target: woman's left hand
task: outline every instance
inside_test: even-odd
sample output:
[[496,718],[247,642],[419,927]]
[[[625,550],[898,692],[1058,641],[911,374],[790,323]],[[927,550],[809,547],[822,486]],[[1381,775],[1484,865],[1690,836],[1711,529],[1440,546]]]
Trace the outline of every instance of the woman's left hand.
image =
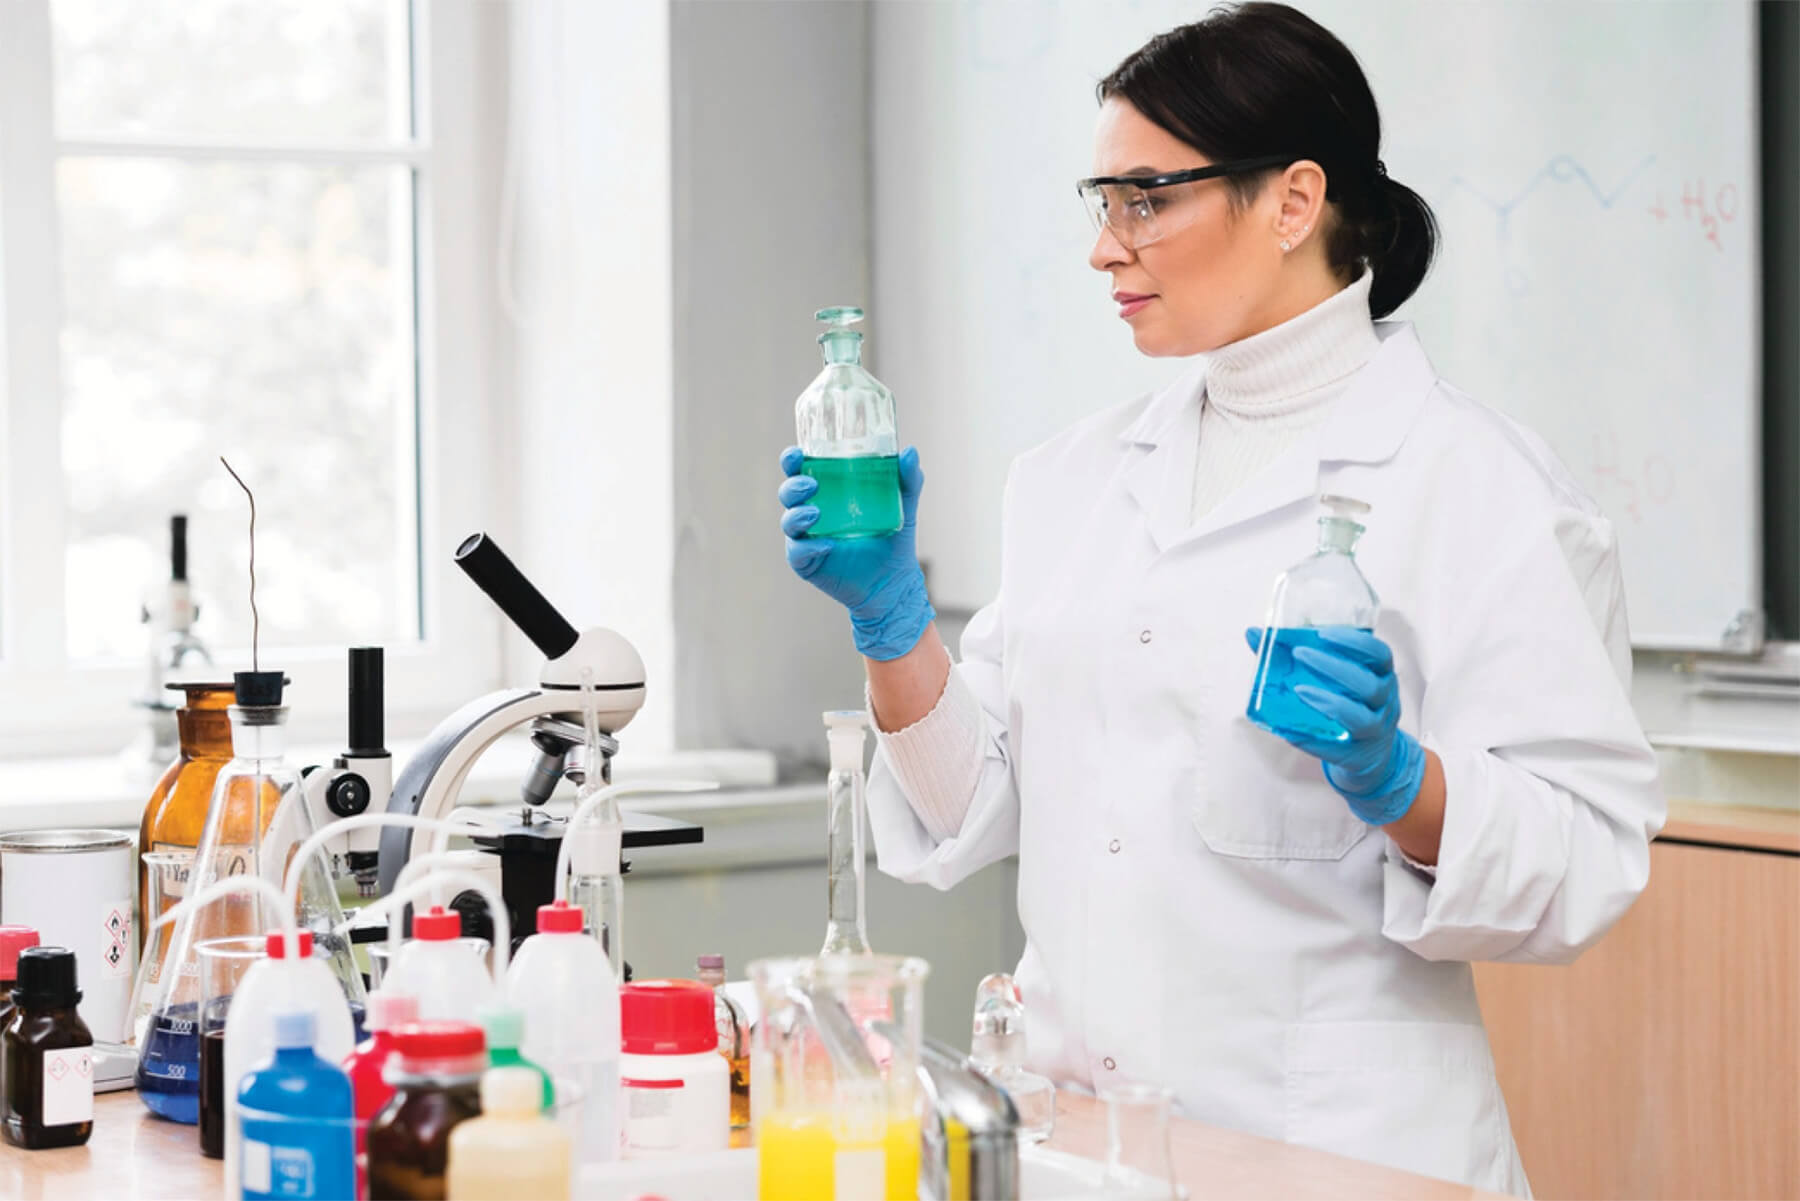
[[[1415,738],[1399,729],[1400,703],[1390,647],[1382,640],[1353,626],[1319,627],[1320,647],[1296,646],[1293,658],[1321,682],[1295,684],[1294,695],[1348,732],[1347,740],[1334,741],[1297,734],[1285,736],[1292,745],[1322,760],[1326,779],[1362,821],[1374,826],[1388,825],[1404,816],[1418,795],[1425,776],[1425,752]],[[1245,631],[1252,651],[1258,651],[1263,630],[1253,628]]]

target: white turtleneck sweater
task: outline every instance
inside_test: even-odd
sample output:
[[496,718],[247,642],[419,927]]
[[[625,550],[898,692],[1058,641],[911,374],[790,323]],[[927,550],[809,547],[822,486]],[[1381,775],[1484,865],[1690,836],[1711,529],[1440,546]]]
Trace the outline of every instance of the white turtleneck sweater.
[[1320,304],[1277,326],[1218,349],[1208,356],[1191,516],[1196,523],[1257,474],[1323,417],[1332,401],[1345,391],[1351,377],[1372,358],[1379,345],[1370,314],[1368,297],[1373,278],[1366,270],[1357,280]]
[[[1320,304],[1277,326],[1213,351],[1207,360],[1191,517],[1197,522],[1257,474],[1324,417],[1331,403],[1347,389],[1351,377],[1372,358],[1379,345],[1368,306],[1372,276],[1365,271],[1357,280]],[[880,745],[913,810],[938,842],[957,834],[979,781],[984,756],[985,714],[960,675],[952,669],[943,695],[929,714],[901,732],[878,734]]]

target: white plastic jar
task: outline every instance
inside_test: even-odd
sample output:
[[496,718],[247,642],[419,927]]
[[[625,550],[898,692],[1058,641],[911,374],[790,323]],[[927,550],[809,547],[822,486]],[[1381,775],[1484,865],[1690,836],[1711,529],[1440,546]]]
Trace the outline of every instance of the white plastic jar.
[[621,1074],[625,1158],[637,1158],[728,1149],[730,1133],[730,1067],[719,1049],[712,988],[693,980],[647,980],[626,984],[620,988],[622,1048]]

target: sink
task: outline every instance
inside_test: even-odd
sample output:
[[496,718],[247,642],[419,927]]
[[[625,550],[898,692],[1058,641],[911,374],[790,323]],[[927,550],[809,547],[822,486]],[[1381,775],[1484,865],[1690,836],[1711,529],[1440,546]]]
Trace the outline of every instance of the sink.
[[[757,1195],[757,1154],[754,1147],[673,1158],[627,1161],[584,1169],[575,1195],[595,1201],[632,1201],[650,1194],[664,1201],[744,1201]],[[1027,1147],[1021,1150],[1021,1201],[1085,1201],[1098,1196],[1103,1166],[1097,1162],[1041,1147]]]

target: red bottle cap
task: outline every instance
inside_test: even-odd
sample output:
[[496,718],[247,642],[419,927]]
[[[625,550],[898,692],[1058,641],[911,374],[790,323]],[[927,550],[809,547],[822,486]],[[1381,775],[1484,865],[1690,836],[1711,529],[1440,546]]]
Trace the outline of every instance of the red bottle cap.
[[622,1047],[626,1053],[647,1055],[716,1052],[720,1043],[715,1018],[715,995],[712,989],[696,981],[663,979],[630,982],[620,988]]
[[[283,930],[274,930],[267,935],[266,951],[268,958],[279,959],[286,958],[286,939]],[[297,939],[298,957],[303,959],[312,957],[314,947],[312,931],[308,930],[299,930]]]
[[21,951],[40,944],[39,933],[33,928],[21,925],[0,925],[0,979],[16,981],[18,956]]
[[404,1024],[393,1032],[395,1052],[408,1060],[451,1060],[483,1055],[486,1050],[485,1037],[480,1027],[467,1023],[451,1021],[427,1021]]
[[440,905],[434,905],[424,914],[415,914],[412,925],[413,938],[423,941],[447,941],[461,937],[461,913],[447,911]]
[[537,911],[537,928],[539,933],[581,933],[584,925],[584,913],[582,907],[571,905],[566,901],[560,900],[553,903],[540,906]]

